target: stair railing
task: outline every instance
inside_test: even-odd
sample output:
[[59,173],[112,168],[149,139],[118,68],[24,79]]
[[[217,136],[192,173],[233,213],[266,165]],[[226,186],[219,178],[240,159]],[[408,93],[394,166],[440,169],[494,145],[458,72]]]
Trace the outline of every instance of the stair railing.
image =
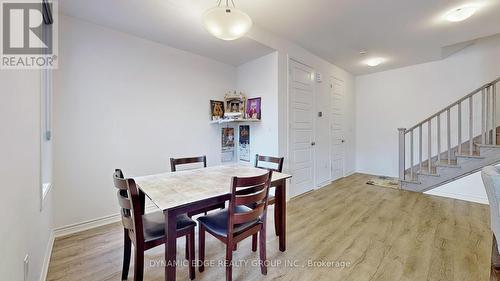
[[[480,119],[481,127],[481,144],[490,144],[497,145],[496,136],[496,104],[496,91],[497,85],[500,81],[500,78],[484,85],[410,128],[399,128],[399,176],[400,180],[408,180],[413,181],[417,172],[420,173],[425,172],[432,173],[432,162],[434,158],[438,164],[442,161],[441,140],[441,118],[446,117],[446,154],[447,164],[451,165],[452,156],[451,137],[451,110],[457,107],[457,151],[458,155],[462,154],[462,144],[468,141],[468,151],[469,155],[473,155],[474,143],[474,121],[480,121],[474,119],[474,97],[480,95],[481,101]],[[468,118],[468,133],[463,139],[462,132],[462,104],[468,104],[469,111]],[[423,142],[422,138],[424,125],[427,125],[427,159],[423,159]],[[432,124],[434,119],[436,121],[437,133],[435,140],[432,137]],[[415,149],[417,149],[418,155],[418,167],[415,166],[414,155]],[[415,131],[418,131],[418,146],[415,148],[414,142]],[[433,157],[433,143],[437,148],[436,157]],[[406,140],[409,136],[409,151],[406,150]],[[423,170],[423,161],[427,161],[426,171]],[[409,165],[407,165],[406,158],[407,151],[409,154]]]

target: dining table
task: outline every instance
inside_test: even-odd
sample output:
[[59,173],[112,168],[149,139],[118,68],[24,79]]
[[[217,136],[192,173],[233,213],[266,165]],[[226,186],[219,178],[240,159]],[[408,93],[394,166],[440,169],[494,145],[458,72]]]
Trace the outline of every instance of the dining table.
[[[176,233],[176,217],[181,214],[194,212],[229,201],[231,197],[231,177],[251,177],[265,174],[268,170],[242,164],[230,164],[197,169],[134,177],[136,182],[143,197],[147,196],[157,207],[163,211],[165,218],[165,233],[166,237],[165,250],[165,281],[172,281],[176,280],[176,252],[177,248]],[[271,182],[271,187],[276,187],[275,198],[275,212],[277,212],[276,228],[279,239],[279,250],[283,252],[286,250],[286,184],[291,175],[273,171]]]

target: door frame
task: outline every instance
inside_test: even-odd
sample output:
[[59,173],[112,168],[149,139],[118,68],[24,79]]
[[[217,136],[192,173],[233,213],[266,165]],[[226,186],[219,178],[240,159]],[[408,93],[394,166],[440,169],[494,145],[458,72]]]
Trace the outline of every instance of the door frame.
[[[342,167],[342,174],[338,179],[334,179],[333,166],[333,148],[331,144],[334,139],[333,130],[332,131],[333,121],[333,113],[332,115],[333,102],[334,80],[340,81],[343,85],[344,89],[343,98],[343,103],[345,102],[345,81],[339,78],[334,75],[330,75],[330,86],[331,84],[330,93],[330,100],[331,104],[330,108],[330,112],[331,117],[330,122],[330,150],[331,180],[332,182],[339,179],[346,177],[346,170],[345,165],[346,155],[345,151],[346,143],[342,143],[342,152],[343,156]],[[342,121],[341,137],[345,140],[345,107],[342,103],[341,107],[343,120]]]
[[[313,75],[316,73],[313,67],[291,56],[287,56],[287,102],[286,107],[287,131],[287,146],[286,150],[289,160],[292,154],[292,126],[291,113],[292,109],[291,96],[291,68],[292,62],[302,65],[310,69]],[[314,117],[314,113],[316,108],[316,85],[314,77],[312,91],[313,99],[312,104],[313,124],[312,133],[314,139],[316,136],[316,121]],[[317,148],[313,147],[312,160],[312,186],[310,191],[317,189],[316,182],[316,149]],[[292,161],[288,161],[288,169],[291,173],[294,167]],[[292,176],[290,183],[290,189],[294,189],[293,178]],[[302,194],[293,195],[298,196]],[[290,195],[290,192],[287,194]]]

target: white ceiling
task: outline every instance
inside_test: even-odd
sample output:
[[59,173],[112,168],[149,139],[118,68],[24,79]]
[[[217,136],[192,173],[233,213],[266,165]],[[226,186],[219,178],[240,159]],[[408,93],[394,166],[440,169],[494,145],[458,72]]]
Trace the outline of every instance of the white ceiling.
[[[59,0],[59,10],[62,14],[81,19],[140,37],[217,60],[227,64],[237,66],[254,59],[270,53],[274,50],[249,38],[242,38],[238,40],[229,42],[217,39],[207,33],[201,23],[201,16],[204,10],[195,5],[191,5],[189,0],[180,1],[168,0]],[[214,6],[214,1],[200,0],[197,2],[206,2],[206,7]],[[196,4],[197,0],[191,2]]]
[[[312,52],[354,74],[362,74],[441,59],[441,48],[450,45],[478,38],[500,33],[500,0],[494,0],[337,0],[304,0],[300,1],[280,0],[239,0],[241,8],[248,12],[255,22],[273,32],[293,40]],[[443,20],[443,15],[451,9],[466,3],[475,3],[482,6],[472,17],[463,22],[453,23]],[[371,68],[361,64],[362,59],[371,55],[387,57],[388,61],[386,64]],[[362,56],[358,53],[362,50],[367,50],[369,54]]]
[[[444,47],[495,34],[500,33],[500,0],[494,0],[332,0],[235,0],[237,6],[249,14],[257,25],[295,42],[321,57],[341,67],[354,74],[363,74],[441,59],[446,51]],[[213,38],[201,26],[201,16],[203,11],[215,5],[216,0],[59,0],[60,10],[65,14],[70,15],[182,49],[210,57],[233,65],[237,65],[270,52],[269,48],[248,38],[227,42]],[[482,6],[471,18],[463,22],[455,23],[446,22],[441,18],[448,10],[471,1]],[[382,56],[388,59],[387,63],[376,67],[367,67],[360,62],[369,56]],[[367,55],[359,55],[360,50],[368,51]]]

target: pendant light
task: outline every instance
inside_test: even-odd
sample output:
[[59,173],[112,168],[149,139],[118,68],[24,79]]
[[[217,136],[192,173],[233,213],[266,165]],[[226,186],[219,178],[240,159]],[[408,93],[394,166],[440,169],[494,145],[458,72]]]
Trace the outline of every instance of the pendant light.
[[[221,5],[223,0],[219,0],[217,6],[205,12],[203,19],[203,23],[206,29],[214,36],[220,39],[229,41],[237,39],[241,37],[249,31],[252,25],[252,20],[247,14],[236,8],[233,0],[225,0],[225,5]],[[229,1],[231,2],[232,6],[230,5]]]

